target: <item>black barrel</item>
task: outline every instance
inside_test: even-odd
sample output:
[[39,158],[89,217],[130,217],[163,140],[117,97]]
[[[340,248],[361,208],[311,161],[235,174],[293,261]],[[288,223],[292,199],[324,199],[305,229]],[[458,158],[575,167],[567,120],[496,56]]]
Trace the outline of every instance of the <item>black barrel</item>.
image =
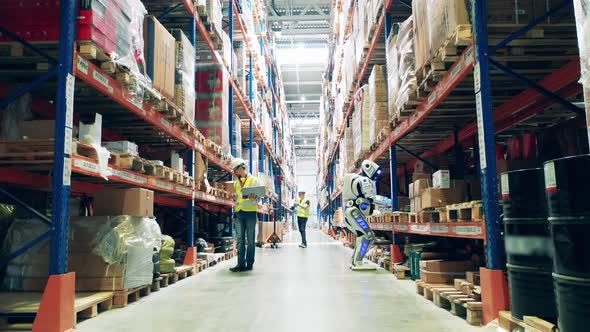
[[559,316],[558,321],[560,332],[577,332],[588,331],[590,321],[589,317],[590,299],[590,279],[574,278],[557,274],[553,274],[555,284],[556,298]]
[[555,297],[553,289],[553,280],[551,270],[507,264],[508,272],[508,278],[510,291],[511,311],[512,316],[518,319],[522,320],[524,316],[534,316],[542,318],[549,321],[555,321],[557,315],[556,310]]
[[590,300],[590,155],[581,155],[548,161],[544,165],[545,186],[548,206],[552,248],[554,252],[553,259],[553,276],[559,317],[558,318],[560,331],[567,332],[588,331],[590,324],[590,316],[589,312]]
[[545,185],[549,210],[549,216],[556,217],[590,216],[590,155],[582,155],[578,156],[568,157],[549,161],[544,164]]
[[547,220],[547,213],[542,169],[536,168],[506,172],[501,175],[505,234],[505,242],[507,257],[507,265],[510,290],[512,316],[522,320],[524,315],[541,317],[548,320],[556,320],[556,311],[552,275],[552,257],[549,226]]
[[585,217],[549,217],[549,222],[551,226],[552,244],[554,255],[553,265],[555,273],[566,276],[590,279],[590,216]]
[[525,169],[506,172],[501,174],[501,186],[502,193],[504,218],[539,218],[546,219],[547,215],[545,191],[544,190],[543,170],[539,168]]

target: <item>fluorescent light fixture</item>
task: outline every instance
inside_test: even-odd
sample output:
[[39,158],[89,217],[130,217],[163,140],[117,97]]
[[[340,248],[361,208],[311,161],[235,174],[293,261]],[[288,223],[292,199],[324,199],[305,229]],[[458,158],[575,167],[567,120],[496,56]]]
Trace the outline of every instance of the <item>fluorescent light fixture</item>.
[[306,101],[306,98],[303,94],[300,99],[302,101]]

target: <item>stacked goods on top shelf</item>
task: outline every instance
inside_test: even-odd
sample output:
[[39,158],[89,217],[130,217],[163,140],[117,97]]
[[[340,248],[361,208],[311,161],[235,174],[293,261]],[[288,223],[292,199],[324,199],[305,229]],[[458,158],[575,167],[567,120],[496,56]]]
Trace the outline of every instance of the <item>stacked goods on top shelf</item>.
[[366,154],[370,149],[370,144],[368,134],[370,127],[370,110],[369,87],[365,85],[358,90],[354,100],[354,110],[351,123],[354,148],[354,158],[355,162],[362,161]]
[[581,78],[580,82],[584,85],[584,95],[586,103],[586,113],[590,112],[590,38],[590,18],[586,4],[583,0],[574,0],[575,13],[576,19],[578,42],[580,52],[579,52],[581,63]]
[[144,31],[146,67],[147,74],[150,78],[152,82],[152,86],[163,95],[168,98],[174,99],[176,58],[175,49],[175,39],[166,29],[154,16],[148,15],[145,20],[145,24]]
[[344,140],[344,147],[346,151],[346,155],[345,172],[350,172],[354,171],[355,166],[354,153],[353,134],[353,130],[351,127],[347,127],[345,131]]
[[221,147],[227,153],[229,146],[229,122],[227,109],[228,105],[229,83],[222,64],[207,64],[197,63],[196,96],[196,126],[207,139]]
[[[242,156],[242,158],[246,161],[248,166],[248,170],[251,174],[255,175],[259,173],[259,164],[258,160],[260,159],[259,146],[256,142],[252,142],[252,155],[250,155],[250,150],[249,148],[243,149]],[[250,158],[252,158],[252,163],[250,166],[250,161],[249,163]]]
[[369,143],[372,145],[377,142],[377,137],[384,128],[388,134],[389,125],[388,116],[387,93],[387,87],[385,75],[385,67],[380,65],[374,65],[371,74],[369,77],[369,101],[370,105],[369,124]]
[[194,125],[195,113],[195,92],[194,77],[195,55],[195,48],[180,29],[173,29],[172,33],[176,41],[176,55],[175,88],[176,105],[182,109],[183,109],[185,117],[190,123]]
[[389,106],[389,120],[397,124],[401,119],[401,113],[404,107],[416,91],[417,85],[415,69],[414,48],[414,31],[412,17],[398,25],[394,25],[387,41],[387,49],[386,53],[387,65],[388,92]]
[[420,70],[432,59],[443,45],[461,25],[469,25],[469,17],[465,1],[461,0],[435,1],[437,0],[414,0],[412,3],[412,9],[414,32],[415,67]]

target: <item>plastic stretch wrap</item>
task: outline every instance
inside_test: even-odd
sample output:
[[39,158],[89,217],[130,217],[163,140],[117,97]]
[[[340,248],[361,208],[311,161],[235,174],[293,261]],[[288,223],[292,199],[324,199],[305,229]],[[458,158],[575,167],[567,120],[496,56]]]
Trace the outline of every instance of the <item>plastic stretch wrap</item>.
[[354,110],[352,118],[352,130],[354,149],[354,157],[355,161],[360,160],[370,147],[368,133],[370,129],[369,117],[370,109],[368,86],[366,85],[359,89],[354,99]]
[[19,97],[5,108],[6,109],[1,110],[1,139],[6,140],[15,140],[22,139],[19,133],[19,122],[32,118],[31,107],[31,96],[29,92]]
[[259,162],[258,164],[259,156],[259,148],[258,144],[253,142],[252,145],[252,159],[253,161],[251,166],[250,163],[250,151],[249,147],[246,147],[242,152],[242,157],[246,162],[248,166],[248,171],[252,174],[258,174],[259,170]]
[[398,72],[399,66],[399,54],[397,50],[397,42],[399,25],[397,24],[392,26],[389,36],[386,41],[386,57],[388,96],[389,103],[388,109],[390,121],[394,119],[396,115],[396,109],[394,103],[398,94],[400,81]]
[[129,45],[129,52],[119,52],[114,55],[114,61],[130,70],[136,80],[137,84],[132,85],[131,92],[135,93],[139,96],[143,96],[143,92],[144,88],[149,87],[151,83],[145,71],[144,42],[143,38],[144,34],[143,30],[144,18],[147,13],[147,11],[142,2],[138,0],[126,0],[128,1],[119,0],[120,5],[121,3],[123,15],[126,19],[122,22],[120,29],[118,27],[118,36],[125,29],[128,31],[122,35],[126,36],[116,43],[124,43]]
[[[581,63],[581,77],[580,81],[584,86],[586,90],[590,88],[590,2],[586,0],[574,0],[574,4],[578,38],[579,52]],[[586,103],[590,102],[588,99],[590,96],[586,92]]]
[[397,39],[396,46],[397,54],[399,55],[398,62],[398,85],[399,89],[393,103],[395,108],[395,114],[398,114],[402,110],[412,94],[417,90],[417,84],[415,72],[415,62],[413,41],[414,34],[412,18],[411,17],[400,25],[399,33]]
[[185,117],[191,124],[194,124],[195,116],[195,87],[194,83],[195,71],[195,48],[181,30],[173,28],[172,33],[176,41],[176,58],[175,81],[175,99],[176,105],[182,109]]
[[233,138],[235,146],[235,156],[239,156],[238,157],[242,155],[242,141],[241,124],[241,120],[238,115],[234,115]]
[[421,68],[428,60],[432,56],[436,54],[446,41],[456,30],[458,25],[465,24],[469,24],[469,17],[466,6],[465,0],[448,0],[444,1],[436,0],[413,0],[412,7],[416,37],[415,43],[416,63],[416,67]]
[[[70,223],[68,271],[75,271],[77,275],[76,290],[81,291],[115,290],[136,287],[151,284],[153,268],[152,255],[161,249],[161,230],[153,218],[115,216],[113,217],[93,217],[71,218]],[[43,290],[48,277],[50,245],[47,239],[9,262],[6,275],[2,283],[2,289],[13,291]],[[49,229],[37,219],[17,219],[11,226],[0,248],[2,255],[12,253]]]

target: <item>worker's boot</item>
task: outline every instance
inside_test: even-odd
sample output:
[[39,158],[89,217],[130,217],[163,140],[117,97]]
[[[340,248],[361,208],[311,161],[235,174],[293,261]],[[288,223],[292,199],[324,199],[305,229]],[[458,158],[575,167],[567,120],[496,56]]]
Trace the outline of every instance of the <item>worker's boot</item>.
[[232,272],[242,272],[246,270],[246,267],[245,267],[241,265],[238,265],[229,269]]

